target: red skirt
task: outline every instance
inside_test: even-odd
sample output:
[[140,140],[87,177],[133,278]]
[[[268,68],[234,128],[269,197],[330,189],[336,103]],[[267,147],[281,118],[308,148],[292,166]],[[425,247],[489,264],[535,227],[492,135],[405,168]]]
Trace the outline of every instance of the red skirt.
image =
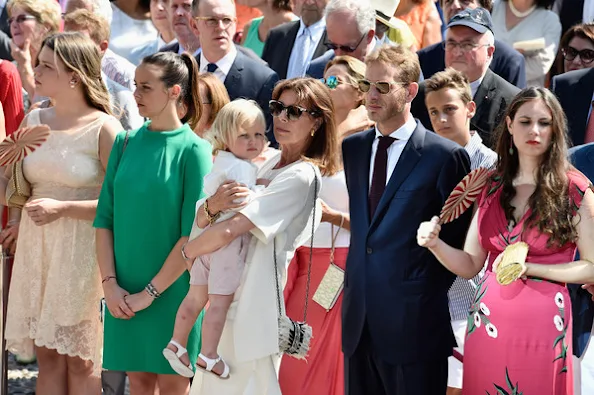
[[[285,355],[282,360],[279,375],[279,381],[281,389],[283,395],[321,394],[328,395],[344,395],[344,359],[341,343],[341,323],[342,293],[333,308],[329,312],[312,300],[314,294],[330,264],[330,248],[314,248],[313,253],[309,299],[307,317],[307,323],[313,327],[313,337],[307,360],[299,360]],[[309,247],[300,247],[288,267],[287,282],[284,292],[287,315],[294,320],[302,321],[303,317],[309,258]],[[347,247],[335,249],[335,264],[344,270],[348,251]]]

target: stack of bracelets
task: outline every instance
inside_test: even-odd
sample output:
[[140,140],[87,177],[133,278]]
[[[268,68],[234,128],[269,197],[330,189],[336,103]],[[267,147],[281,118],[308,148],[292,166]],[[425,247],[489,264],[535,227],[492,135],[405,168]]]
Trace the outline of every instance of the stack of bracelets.
[[145,290],[151,297],[155,299],[160,297],[161,295],[154,286],[151,282],[150,282],[146,285]]

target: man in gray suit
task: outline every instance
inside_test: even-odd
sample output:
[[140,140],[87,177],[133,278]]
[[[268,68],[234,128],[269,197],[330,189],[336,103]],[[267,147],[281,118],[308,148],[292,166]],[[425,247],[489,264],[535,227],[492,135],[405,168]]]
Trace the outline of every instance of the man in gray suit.
[[326,64],[336,56],[348,55],[359,59],[363,61],[366,55],[372,51],[379,43],[375,36],[376,16],[375,10],[371,6],[368,1],[352,0],[331,0],[328,4],[325,12],[327,35],[325,44],[329,51],[311,62],[306,73],[309,77],[322,78]]

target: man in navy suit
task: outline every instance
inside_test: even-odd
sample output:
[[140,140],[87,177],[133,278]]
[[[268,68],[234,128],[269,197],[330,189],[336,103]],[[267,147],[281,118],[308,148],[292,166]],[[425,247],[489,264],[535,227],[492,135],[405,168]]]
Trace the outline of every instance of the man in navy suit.
[[195,0],[193,4],[193,15],[200,37],[202,49],[199,62],[200,72],[212,72],[223,82],[231,99],[244,98],[254,100],[263,109],[269,129],[268,137],[274,146],[275,141],[271,131],[272,119],[268,105],[275,85],[279,79],[277,74],[271,69],[261,63],[250,58],[237,49],[232,40],[236,31],[236,14],[234,2],[230,0]]
[[[416,232],[420,223],[439,213],[445,201],[455,186],[469,172],[470,162],[464,148],[427,130],[412,118],[409,105],[417,93],[420,68],[416,55],[403,47],[385,46],[366,57],[366,78],[358,83],[361,90],[367,93],[365,99],[370,119],[376,122],[376,128],[349,137],[343,143],[344,167],[349,195],[351,227],[351,242],[347,259],[342,317],[343,332],[342,336],[345,359],[345,383],[347,395],[437,395],[446,393],[448,361],[455,343],[450,323],[447,293],[455,277],[436,260],[431,253],[416,243]],[[461,218],[443,227],[448,243],[461,248],[470,219],[470,213],[465,213]]]
[[561,74],[553,77],[551,81],[551,90],[556,94],[568,120],[568,129],[570,138],[573,145],[579,145],[592,142],[594,136],[587,134],[587,127],[591,113],[592,103],[594,99],[594,68],[584,68],[586,69],[576,70]]
[[[578,373],[581,369],[581,374],[578,374],[581,380],[581,395],[588,395],[590,390],[594,387],[594,341],[589,341],[593,333],[594,313],[594,304],[591,294],[579,285],[575,284],[568,284],[571,300],[573,320],[573,350],[576,357],[581,358],[580,366],[574,366],[574,372]],[[587,176],[590,180],[594,180],[594,143],[587,144],[575,147],[570,150],[570,158],[575,167]],[[594,292],[594,286],[590,286],[590,292]],[[576,388],[576,394],[579,394],[579,388]]]
[[[501,77],[505,80],[521,89],[526,87],[525,64],[523,55],[505,43],[496,39],[495,42],[495,49],[490,67],[493,72]],[[421,66],[424,78],[429,79],[434,73],[445,70],[445,60],[444,62],[445,50],[442,42],[425,48],[417,52]],[[474,9],[480,7],[492,12],[493,0],[471,0],[467,1],[455,0],[442,0],[442,6],[445,20],[447,24],[453,16],[466,8]]]

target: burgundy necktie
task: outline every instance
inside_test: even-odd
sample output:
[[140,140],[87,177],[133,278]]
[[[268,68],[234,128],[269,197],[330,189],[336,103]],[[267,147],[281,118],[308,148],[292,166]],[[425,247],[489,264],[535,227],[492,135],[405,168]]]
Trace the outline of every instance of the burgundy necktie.
[[380,136],[374,163],[374,167],[371,186],[369,196],[369,204],[370,218],[373,218],[376,209],[385,189],[387,176],[387,169],[388,155],[387,150],[396,139],[388,136]]

